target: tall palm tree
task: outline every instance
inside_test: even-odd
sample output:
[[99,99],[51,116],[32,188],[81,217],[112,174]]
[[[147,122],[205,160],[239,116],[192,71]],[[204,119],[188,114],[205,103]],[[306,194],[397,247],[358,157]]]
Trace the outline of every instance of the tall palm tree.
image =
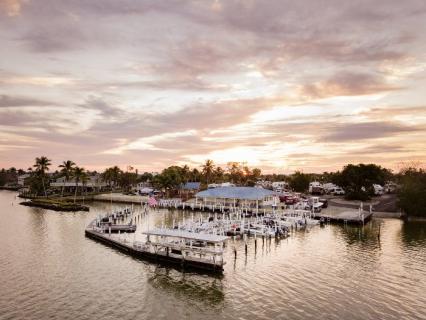
[[119,182],[121,173],[122,173],[121,169],[117,166],[115,166],[111,168],[111,173],[112,179],[114,183],[115,186],[117,186]]
[[111,168],[107,168],[101,175],[103,181],[108,183],[109,187],[111,188],[112,177]]
[[191,172],[189,167],[188,165],[184,165],[182,168],[182,172],[184,183],[187,183],[189,181],[190,177],[190,172]]
[[84,192],[83,195],[83,205],[84,203],[84,198],[87,193],[87,189],[86,187],[87,183],[89,180],[89,174],[86,170],[81,177],[81,180],[83,187],[84,190],[82,191]]
[[206,160],[205,164],[202,167],[202,172],[205,178],[206,182],[207,186],[208,185],[211,178],[213,174],[215,166],[212,160]]
[[[65,181],[68,182],[73,172],[74,168],[76,164],[72,161],[70,160],[66,160],[68,161],[64,161],[60,166],[59,164],[59,168],[61,168],[61,172],[65,178]],[[61,197],[63,197],[64,185],[62,186]]]
[[47,196],[44,179],[45,177],[46,171],[48,171],[51,164],[51,160],[44,156],[40,156],[42,157],[37,157],[35,160],[35,165],[34,163],[33,167],[36,168],[36,172],[40,175],[42,182],[42,183],[45,196],[46,198]]
[[75,190],[74,199],[74,203],[76,202],[76,198],[78,186],[78,183],[83,180],[85,175],[86,175],[85,169],[80,167],[75,167],[73,171],[73,176],[75,180],[76,185]]

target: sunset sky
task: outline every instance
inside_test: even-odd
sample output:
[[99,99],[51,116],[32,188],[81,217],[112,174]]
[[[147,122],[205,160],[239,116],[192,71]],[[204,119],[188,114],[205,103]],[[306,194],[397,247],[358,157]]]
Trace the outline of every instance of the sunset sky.
[[294,171],[315,172],[339,169],[347,163],[372,162],[396,169],[400,162],[426,160],[426,0],[326,1],[243,0],[205,1],[140,1],[94,0],[66,1],[0,0],[0,167],[30,167],[37,156],[47,155],[55,166],[68,158],[88,169],[101,169],[116,164],[124,168],[129,164],[143,171],[157,171],[172,164],[197,166],[208,158],[221,165],[231,161],[244,161],[267,172],[289,173]]

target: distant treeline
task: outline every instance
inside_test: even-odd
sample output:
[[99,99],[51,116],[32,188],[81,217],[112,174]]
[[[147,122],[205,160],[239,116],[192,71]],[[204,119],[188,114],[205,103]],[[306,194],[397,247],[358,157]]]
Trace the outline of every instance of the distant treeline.
[[[310,182],[317,181],[324,183],[331,182],[343,188],[347,199],[365,201],[374,196],[374,184],[383,185],[391,180],[401,186],[398,190],[399,206],[407,215],[426,216],[426,174],[424,170],[411,166],[407,166],[398,173],[394,173],[390,170],[374,164],[347,164],[341,171],[331,172],[324,172],[320,174],[297,171],[291,175],[277,174],[262,174],[261,169],[248,167],[246,163],[234,162],[229,162],[225,168],[215,165],[212,160],[208,160],[199,168],[191,168],[187,165],[167,167],[157,174],[146,172],[142,174],[129,165],[124,172],[117,165],[106,169],[101,174],[101,179],[106,182],[111,189],[120,188],[129,192],[134,184],[141,182],[148,182],[156,188],[164,190],[168,196],[179,189],[181,185],[187,182],[201,182],[202,188],[206,188],[208,184],[228,182],[242,186],[253,186],[259,181],[286,181],[292,190],[299,192],[307,192]],[[51,163],[47,157],[38,157],[33,166],[25,170],[13,168],[0,170],[0,186],[16,184],[18,175],[31,172],[30,187],[35,194],[47,194],[48,180],[63,177],[67,180],[73,179],[78,183],[84,184],[90,175],[97,174],[96,171],[87,171],[70,160],[64,161],[54,173],[52,178],[47,176]]]

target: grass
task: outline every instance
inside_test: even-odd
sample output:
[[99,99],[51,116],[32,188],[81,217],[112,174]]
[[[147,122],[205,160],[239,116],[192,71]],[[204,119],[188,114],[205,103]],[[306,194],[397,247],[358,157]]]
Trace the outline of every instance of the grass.
[[20,203],[23,205],[48,209],[58,211],[89,211],[89,207],[76,203],[74,203],[68,200],[63,201],[63,200],[44,198],[46,199],[38,198],[39,199],[34,199],[30,201]]

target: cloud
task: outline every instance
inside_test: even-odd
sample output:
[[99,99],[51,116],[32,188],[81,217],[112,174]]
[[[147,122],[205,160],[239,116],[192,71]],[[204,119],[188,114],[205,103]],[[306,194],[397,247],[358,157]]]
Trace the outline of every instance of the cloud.
[[120,117],[125,111],[117,107],[115,107],[109,104],[101,98],[91,95],[85,100],[85,102],[80,104],[76,104],[83,109],[89,109],[98,111],[101,115],[102,117],[107,118],[120,118]]
[[350,96],[374,94],[402,89],[393,85],[387,84],[384,78],[376,75],[365,73],[342,72],[335,75],[329,79],[315,83],[304,85],[301,89],[301,95],[315,99],[319,99],[336,96]]
[[23,2],[25,2],[26,1],[18,0],[1,0],[0,3],[0,11],[2,11],[7,15],[10,17],[18,16],[20,14]]
[[[380,161],[390,163],[406,156],[422,157],[426,122],[424,99],[425,76],[424,35],[421,31],[426,17],[426,2],[414,0],[401,1],[391,0],[344,2],[336,0],[295,2],[285,0],[257,1],[186,1],[76,0],[61,2],[46,0],[42,7],[35,1],[2,1],[1,12],[20,16],[0,19],[0,37],[3,47],[0,74],[0,159],[17,166],[42,152],[60,159],[69,157],[84,165],[97,166],[132,163],[156,169],[175,163],[188,162],[195,165],[199,160],[212,155],[223,162],[246,156],[263,168],[319,170],[361,157],[359,153],[377,154]],[[30,150],[12,149],[3,146],[14,145],[31,146]]]
[[14,97],[7,95],[0,95],[0,108],[15,107],[37,106],[48,106],[53,104],[49,101],[45,101],[36,99],[21,97]]
[[405,133],[416,132],[419,128],[409,126],[397,123],[385,122],[366,122],[364,123],[356,123],[338,124],[330,125],[328,128],[329,133],[325,133],[323,137],[318,140],[326,142],[339,142],[375,139],[389,137]]

